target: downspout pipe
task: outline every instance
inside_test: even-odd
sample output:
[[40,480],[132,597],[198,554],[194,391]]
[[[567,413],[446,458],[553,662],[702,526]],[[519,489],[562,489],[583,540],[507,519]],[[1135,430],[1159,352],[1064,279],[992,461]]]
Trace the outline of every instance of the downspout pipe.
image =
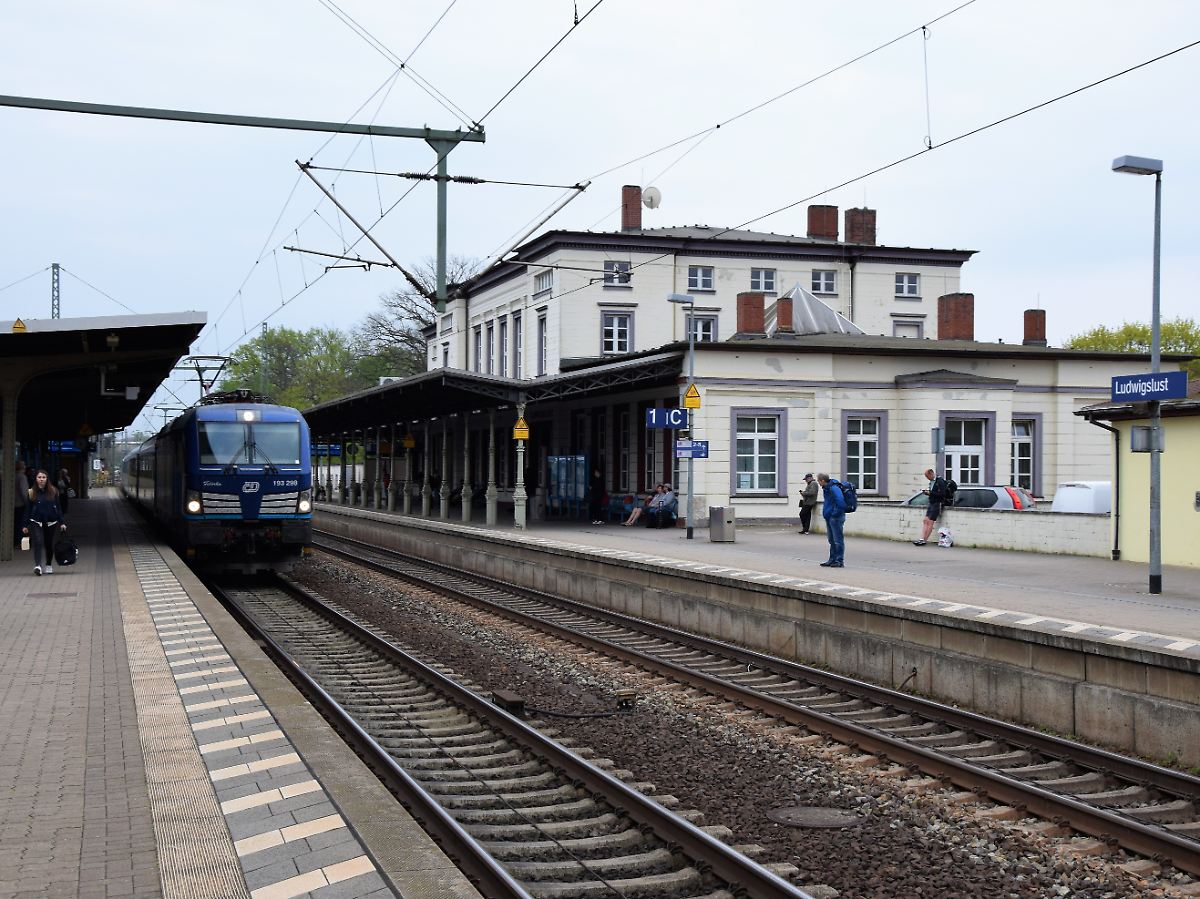
[[1113,546],[1111,552],[1112,561],[1120,560],[1119,538],[1120,534],[1119,526],[1120,518],[1120,434],[1119,430],[1111,426],[1094,420],[1090,418],[1085,418],[1089,423],[1112,433],[1114,438],[1113,530]]

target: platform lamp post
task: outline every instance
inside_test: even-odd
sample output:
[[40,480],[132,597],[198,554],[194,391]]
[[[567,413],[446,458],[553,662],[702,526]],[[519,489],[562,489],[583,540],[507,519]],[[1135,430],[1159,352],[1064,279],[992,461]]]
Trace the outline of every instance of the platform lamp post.
[[[1163,169],[1163,160],[1126,155],[1113,160],[1112,167],[1113,172],[1155,176],[1155,195],[1153,249],[1151,344],[1151,370],[1156,375],[1160,370],[1160,267],[1161,245],[1161,176]],[[1162,439],[1160,405],[1159,401],[1151,401],[1150,502],[1149,565],[1149,593],[1162,594],[1161,534],[1161,465]]]
[[[695,335],[694,297],[684,294],[668,294],[668,302],[687,306],[685,322],[688,332],[688,357],[689,361],[688,374],[688,382],[689,388],[694,382]],[[686,523],[686,539],[693,540],[694,526],[694,456],[690,452],[687,461],[687,500]],[[693,410],[688,409],[688,431],[690,441],[695,441]]]

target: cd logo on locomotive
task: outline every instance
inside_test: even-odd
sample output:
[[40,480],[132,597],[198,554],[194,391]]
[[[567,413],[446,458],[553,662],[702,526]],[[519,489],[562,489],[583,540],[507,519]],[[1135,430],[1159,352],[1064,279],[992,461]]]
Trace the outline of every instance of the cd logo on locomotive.
[[255,481],[248,481],[243,484],[242,489],[242,493],[257,493],[260,489],[260,483]]

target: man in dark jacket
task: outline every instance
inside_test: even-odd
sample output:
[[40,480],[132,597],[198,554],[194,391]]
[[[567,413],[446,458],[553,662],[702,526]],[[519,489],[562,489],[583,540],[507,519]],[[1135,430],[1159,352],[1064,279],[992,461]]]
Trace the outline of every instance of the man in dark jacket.
[[839,485],[831,480],[827,473],[818,473],[817,481],[823,491],[824,496],[822,513],[825,521],[830,549],[829,560],[820,563],[821,567],[829,567],[840,568],[844,567],[844,527],[846,515],[846,505],[844,496]]
[[812,474],[808,473],[804,476],[805,486],[801,491],[800,512],[801,534],[808,535],[810,531],[812,513],[818,500],[818,486]]
[[934,469],[927,469],[924,474],[930,483],[930,487],[922,492],[930,498],[923,523],[921,537],[913,542],[914,545],[921,546],[926,545],[933,529],[939,517],[947,497],[947,484],[945,478],[937,477]]

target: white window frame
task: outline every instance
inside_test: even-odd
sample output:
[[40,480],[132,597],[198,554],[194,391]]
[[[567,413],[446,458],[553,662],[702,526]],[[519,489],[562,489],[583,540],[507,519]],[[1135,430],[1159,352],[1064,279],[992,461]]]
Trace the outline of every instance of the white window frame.
[[[882,428],[881,416],[873,415],[851,415],[846,420],[845,448],[844,452],[845,462],[843,476],[857,487],[858,491],[865,494],[878,494],[880,490],[880,478],[881,454],[880,435]],[[873,471],[864,471],[872,467]]]
[[1010,485],[1022,487],[1032,493],[1034,489],[1034,483],[1036,419],[1014,418],[1012,422],[1010,478]]
[[553,288],[554,269],[549,269],[538,272],[534,277],[534,293],[538,294],[549,291]]
[[[734,422],[734,481],[736,494],[778,495],[781,466],[781,416],[777,414],[747,412],[736,414]],[[749,460],[749,469],[743,469],[743,460]]]
[[537,322],[538,362],[538,376],[546,375],[548,371],[548,324],[547,313],[544,312],[539,314]]
[[523,343],[523,316],[519,313],[514,313],[512,317],[513,325],[513,372],[514,378],[519,379],[523,378],[523,361],[522,357]]
[[473,330],[474,342],[474,371],[481,374],[483,370],[483,346],[482,342],[483,336],[482,325],[476,325]]
[[509,339],[509,326],[507,318],[503,317],[499,320],[498,347],[498,357],[499,369],[498,374],[502,377],[507,377],[508,369]]
[[631,263],[627,261],[621,261],[605,260],[604,265],[604,287],[631,287]]
[[493,320],[486,323],[486,373],[490,375],[495,374],[495,324]]
[[449,368],[450,352],[450,345],[448,342],[442,344],[442,368]]
[[907,298],[920,298],[920,273],[915,273],[897,272],[895,275],[895,296]]
[[692,339],[692,329],[695,328],[695,335],[694,339],[696,343],[715,343],[718,339],[718,316],[714,314],[687,314],[686,319],[686,325],[685,334],[688,340]]
[[[915,319],[893,319],[893,332],[892,336],[907,339],[919,339],[924,337],[924,324],[923,320]],[[913,328],[916,330],[916,334],[910,334],[899,333],[899,331]]]
[[688,291],[714,291],[715,276],[715,271],[713,266],[689,265],[688,270]]
[[811,292],[814,294],[832,295],[837,293],[837,274],[836,270],[813,270],[811,274]]
[[752,268],[750,276],[750,290],[768,293],[776,293],[776,269],[770,268]]
[[601,310],[601,355],[616,355],[632,352],[634,319],[633,313],[624,311],[609,311]]
[[[953,479],[961,486],[982,486],[987,469],[988,420],[983,418],[964,418],[947,419],[945,426],[945,469],[947,477]],[[975,425],[979,426],[980,440],[976,443],[967,430],[973,430]]]
[[617,456],[619,489],[623,491],[631,491],[631,458],[630,445],[632,436],[631,431],[631,414],[628,407],[623,407],[619,410],[617,435],[618,441]]

